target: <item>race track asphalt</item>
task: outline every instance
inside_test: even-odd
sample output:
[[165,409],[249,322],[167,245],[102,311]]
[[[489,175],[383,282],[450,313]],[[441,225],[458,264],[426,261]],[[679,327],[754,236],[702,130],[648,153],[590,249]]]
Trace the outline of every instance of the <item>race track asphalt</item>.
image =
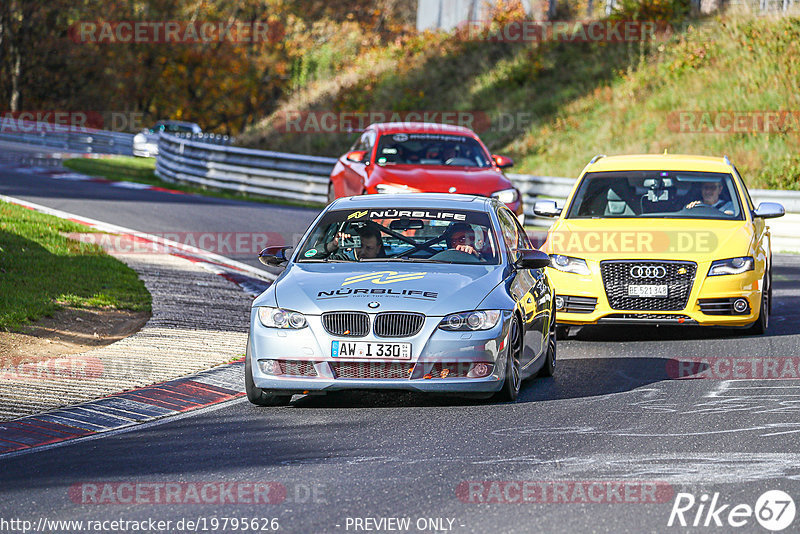
[[[677,523],[667,526],[678,493],[692,493],[698,503],[684,514],[690,525],[705,494],[697,532],[766,532],[752,516],[738,529],[726,524],[732,505],[753,505],[766,490],[781,490],[800,500],[800,379],[673,379],[678,359],[705,357],[731,365],[796,362],[800,349],[800,256],[775,255],[774,307],[768,334],[755,338],[729,330],[682,327],[586,327],[559,343],[556,378],[527,380],[516,404],[497,404],[417,395],[353,392],[297,399],[289,408],[258,408],[241,399],[212,408],[80,442],[0,460],[0,519],[51,520],[149,519],[171,521],[170,533],[181,519],[205,521],[210,532],[212,518],[278,518],[281,532],[685,532]],[[288,240],[305,229],[317,211],[120,188],[102,184],[56,180],[0,169],[0,193],[146,232],[276,232]],[[154,500],[153,486],[182,482],[180,496],[165,504],[120,502],[138,487],[144,500]],[[187,490],[237,482],[245,491],[228,502],[211,491],[208,502],[196,503]],[[278,483],[268,498],[279,502],[249,504],[248,483]],[[409,518],[409,529],[378,529],[366,519]],[[723,528],[705,514],[717,493],[716,507],[730,505],[719,515]],[[233,258],[258,266],[252,255]],[[514,502],[478,503],[481,498]],[[797,531],[798,518],[785,532]]]

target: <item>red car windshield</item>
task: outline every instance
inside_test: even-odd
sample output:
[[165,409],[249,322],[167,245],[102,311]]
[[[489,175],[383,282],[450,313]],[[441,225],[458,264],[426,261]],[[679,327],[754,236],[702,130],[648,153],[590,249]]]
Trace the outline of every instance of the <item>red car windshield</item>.
[[398,164],[472,167],[485,168],[491,166],[490,159],[476,139],[466,136],[432,133],[395,133],[382,135],[379,139],[375,162],[379,165],[394,165]]

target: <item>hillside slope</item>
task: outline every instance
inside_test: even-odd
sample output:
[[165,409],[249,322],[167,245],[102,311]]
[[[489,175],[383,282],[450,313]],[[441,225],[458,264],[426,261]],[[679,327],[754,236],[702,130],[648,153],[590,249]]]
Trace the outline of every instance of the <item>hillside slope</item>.
[[[263,148],[337,156],[351,144],[356,134],[307,132],[286,135],[278,126],[286,113],[307,112],[452,110],[487,114],[493,124],[479,133],[493,151],[510,155],[517,160],[516,172],[575,177],[592,155],[647,152],[726,154],[737,164],[751,186],[800,190],[800,17],[757,18],[738,15],[685,22],[669,35],[643,43],[506,43],[472,39],[463,32],[411,36],[386,47],[367,51],[336,76],[310,84],[240,138],[246,144]],[[765,118],[762,112],[772,112],[774,116]]]

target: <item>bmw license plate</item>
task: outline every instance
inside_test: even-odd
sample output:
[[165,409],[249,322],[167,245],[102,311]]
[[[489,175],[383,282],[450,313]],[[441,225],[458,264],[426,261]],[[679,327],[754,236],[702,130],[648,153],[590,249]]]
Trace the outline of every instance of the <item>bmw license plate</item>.
[[411,343],[396,343],[364,342],[332,341],[331,354],[332,357],[351,358],[375,358],[384,359],[407,360],[411,360]]
[[668,298],[668,285],[628,285],[628,296],[639,297],[645,297]]

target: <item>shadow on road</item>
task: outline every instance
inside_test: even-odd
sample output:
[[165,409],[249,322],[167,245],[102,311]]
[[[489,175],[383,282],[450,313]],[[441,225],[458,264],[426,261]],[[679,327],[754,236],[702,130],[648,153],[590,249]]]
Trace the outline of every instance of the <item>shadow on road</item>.
[[[630,357],[626,358],[571,359],[558,361],[556,377],[552,378],[531,378],[523,382],[517,404],[522,403],[599,396],[627,391],[668,379],[668,366],[672,360],[665,358],[647,358]],[[448,406],[469,406],[492,405],[497,402],[490,399],[471,399],[454,396],[430,395],[412,392],[341,391],[320,395],[308,395],[295,400],[291,405],[296,409],[352,409],[441,407]]]

